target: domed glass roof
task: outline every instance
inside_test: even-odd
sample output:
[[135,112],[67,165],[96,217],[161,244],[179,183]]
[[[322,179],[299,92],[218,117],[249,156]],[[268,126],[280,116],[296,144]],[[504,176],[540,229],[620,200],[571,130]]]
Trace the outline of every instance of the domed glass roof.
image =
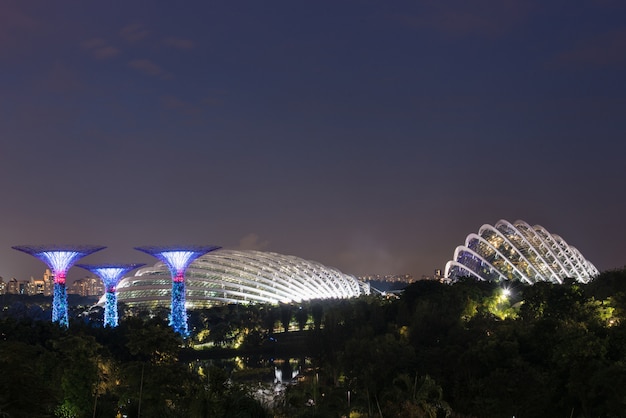
[[[297,302],[310,299],[339,298],[347,298],[370,293],[369,285],[359,281],[353,276],[344,274],[338,270],[313,261],[308,261],[297,257],[268,252],[220,249],[200,257],[190,264],[185,273],[187,309],[199,308],[229,303],[281,303]],[[158,262],[154,266],[141,268],[132,276],[125,277],[117,287],[118,300],[131,306],[155,307],[159,306],[168,307],[170,303],[172,285],[170,272],[164,262]]]
[[583,257],[577,249],[567,244],[560,236],[551,234],[544,228],[538,225],[532,226],[521,220],[516,221],[512,224],[505,220],[500,220],[494,225],[483,225],[478,232],[468,235],[464,245],[456,247],[453,259],[446,264],[444,276],[452,280],[467,276],[489,281],[518,281],[531,284],[541,281],[560,283],[566,278],[572,278],[584,284],[600,273],[595,266]]

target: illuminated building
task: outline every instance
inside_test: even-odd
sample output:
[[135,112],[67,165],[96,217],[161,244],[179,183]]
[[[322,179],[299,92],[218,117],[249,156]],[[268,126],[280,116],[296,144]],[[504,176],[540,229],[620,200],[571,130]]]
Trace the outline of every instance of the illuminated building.
[[178,333],[185,337],[189,335],[187,323],[186,302],[185,271],[191,262],[205,254],[221,247],[215,246],[172,247],[158,247],[151,246],[147,247],[136,247],[135,249],[149,254],[162,261],[168,268],[170,272],[172,280],[170,312],[170,326]]
[[52,321],[56,322],[65,327],[69,326],[68,315],[66,280],[67,272],[76,261],[85,256],[105,248],[102,246],[67,246],[42,245],[38,246],[14,246],[13,249],[29,254],[37,258],[46,263],[54,276],[53,303]]
[[104,327],[116,327],[118,323],[117,297],[116,288],[123,275],[131,271],[144,265],[145,264],[123,264],[115,265],[111,264],[99,265],[95,265],[77,264],[77,266],[85,269],[97,275],[101,279],[105,286],[105,300]]
[[28,282],[23,281],[19,281],[15,278],[12,278],[8,281],[7,286],[7,293],[10,294],[24,294],[26,291],[28,284]]
[[[4,291],[9,294],[21,294],[30,296],[35,295],[51,296],[53,293],[53,277],[49,269],[46,269],[42,279],[36,279],[32,277],[28,280],[17,280],[16,278],[12,278],[9,282],[5,284]],[[3,285],[2,279],[0,277],[0,287],[4,286]],[[0,289],[0,295],[4,292]]]
[[0,277],[0,294],[4,292],[11,294],[18,294],[31,296],[34,295],[38,295],[51,296],[52,294],[53,285],[52,280],[47,281],[44,275],[44,279],[35,279],[32,277],[28,280],[18,280],[15,278],[10,279],[8,283],[5,284]]
[[[32,289],[30,294],[35,295],[46,295],[46,284],[48,284],[42,279],[35,279],[31,277],[31,279]],[[48,297],[50,294],[47,295]]]
[[54,283],[54,277],[52,273],[49,268],[46,268],[44,273],[43,275],[44,289],[44,293],[43,291],[44,296],[51,296],[53,295]]
[[408,274],[404,274],[382,275],[378,274],[374,275],[359,276],[359,280],[366,282],[383,282],[400,283],[404,283],[409,284],[415,282],[415,280],[412,275]]
[[600,272],[575,248],[567,244],[560,236],[552,234],[539,225],[531,226],[520,219],[512,224],[505,220],[500,220],[493,226],[484,224],[478,231],[467,236],[465,244],[456,248],[453,259],[446,264],[444,276],[451,281],[461,277],[468,276],[487,281],[517,281],[529,284],[543,281],[562,284],[564,278],[572,278],[585,284]]
[[85,297],[95,296],[99,296],[103,294],[105,290],[103,283],[100,279],[92,277],[87,277],[83,278],[74,280],[72,284],[68,286],[67,291],[68,294],[74,294],[79,295]]
[[[370,285],[338,270],[313,261],[308,261],[298,257],[267,252],[219,249],[208,255],[200,257],[190,264],[185,273],[187,286],[186,301],[188,308],[194,309],[234,303],[246,304],[255,303],[267,303],[272,304],[298,302],[313,299],[350,298],[370,293]],[[141,268],[132,276],[125,277],[118,285],[118,299],[130,307],[147,308],[166,307],[170,295],[168,269],[163,263],[158,263],[153,266]]]

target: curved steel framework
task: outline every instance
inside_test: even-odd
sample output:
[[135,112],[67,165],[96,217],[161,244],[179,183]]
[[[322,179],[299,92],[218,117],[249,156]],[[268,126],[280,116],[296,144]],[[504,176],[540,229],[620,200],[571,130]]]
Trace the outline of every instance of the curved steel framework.
[[30,246],[25,245],[21,246],[12,246],[13,249],[29,254],[43,261],[50,269],[54,277],[53,308],[52,317],[52,321],[56,322],[65,327],[69,326],[67,300],[66,278],[67,272],[76,261],[85,256],[105,248],[104,246],[69,246],[47,245],[36,245]]
[[205,254],[220,248],[219,246],[166,247],[161,247],[149,246],[147,247],[136,247],[135,249],[151,255],[165,263],[170,271],[172,281],[171,298],[170,326],[177,332],[186,338],[189,335],[187,322],[186,303],[185,270],[197,258]]
[[[370,293],[369,285],[358,281],[355,277],[341,273],[339,270],[296,257],[267,252],[228,250],[223,249],[198,258],[186,269],[187,303],[190,308],[200,308],[231,303],[268,303],[272,304],[296,302],[312,299],[339,298],[348,298]],[[167,267],[162,263],[158,263],[153,266],[139,269],[134,276],[123,278],[118,287],[118,298],[129,306],[150,307],[165,306],[169,295],[167,273]]]
[[580,282],[586,283],[599,273],[595,266],[583,257],[577,249],[567,244],[560,236],[551,234],[540,225],[531,226],[520,219],[512,224],[505,220],[500,220],[493,226],[485,224],[479,230],[478,234],[473,233],[468,235],[463,246],[458,246],[455,250],[453,259],[446,264],[445,277],[454,280],[460,277],[469,276],[482,280],[495,281],[503,281],[514,280],[531,284],[541,281],[560,283],[566,278],[573,278]]
[[114,327],[118,326],[118,317],[117,300],[116,287],[123,275],[137,268],[144,266],[146,264],[103,264],[99,265],[77,264],[75,265],[87,270],[97,275],[103,282],[105,286],[105,298],[104,327]]

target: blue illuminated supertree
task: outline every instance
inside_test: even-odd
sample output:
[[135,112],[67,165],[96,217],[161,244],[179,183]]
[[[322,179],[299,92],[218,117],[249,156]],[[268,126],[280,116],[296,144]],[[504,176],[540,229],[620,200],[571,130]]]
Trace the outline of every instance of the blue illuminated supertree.
[[77,266],[85,269],[97,275],[103,282],[105,286],[105,300],[104,327],[114,327],[118,326],[118,319],[117,298],[116,287],[123,275],[131,271],[145,265],[143,264],[104,264],[98,265],[76,264]]
[[135,249],[146,253],[164,262],[168,267],[172,276],[172,287],[170,321],[170,326],[178,333],[185,337],[189,335],[187,323],[187,318],[185,302],[185,272],[188,266],[197,258],[207,253],[222,248],[218,246],[167,247],[146,246],[148,247],[136,247]]
[[42,261],[47,264],[54,276],[54,287],[53,300],[52,321],[56,322],[65,327],[69,326],[68,315],[66,280],[67,272],[76,261],[85,256],[105,248],[104,246],[68,246],[46,245],[39,245],[37,246],[12,246],[13,249],[24,252],[38,258]]

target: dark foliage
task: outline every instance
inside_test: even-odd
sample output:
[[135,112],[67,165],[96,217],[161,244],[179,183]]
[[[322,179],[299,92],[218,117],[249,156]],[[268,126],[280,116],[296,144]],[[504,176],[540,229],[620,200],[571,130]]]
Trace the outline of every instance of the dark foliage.
[[[453,285],[422,281],[409,286],[398,300],[389,300],[371,296],[352,300],[312,301],[296,305],[264,306],[226,306],[191,312],[189,323],[194,334],[185,342],[166,324],[167,314],[124,317],[117,329],[103,328],[88,316],[76,316],[68,330],[41,319],[41,311],[14,300],[0,322],[0,416],[21,417],[73,416],[79,417],[127,415],[149,417],[264,417],[347,416],[350,412],[362,416],[433,417],[620,417],[626,407],[626,270],[605,272],[586,286],[569,279],[560,285],[541,283],[531,286],[516,285],[506,297],[499,284],[463,280]],[[212,366],[200,372],[179,359],[182,352],[188,353],[190,343],[212,342],[217,349],[250,354],[284,353],[311,358],[309,367],[301,371],[299,383],[289,386],[282,400],[273,404],[271,412],[252,396],[250,386],[232,379],[232,370]],[[233,340],[242,342],[238,350],[232,347]],[[300,331],[276,332],[296,327]]]

